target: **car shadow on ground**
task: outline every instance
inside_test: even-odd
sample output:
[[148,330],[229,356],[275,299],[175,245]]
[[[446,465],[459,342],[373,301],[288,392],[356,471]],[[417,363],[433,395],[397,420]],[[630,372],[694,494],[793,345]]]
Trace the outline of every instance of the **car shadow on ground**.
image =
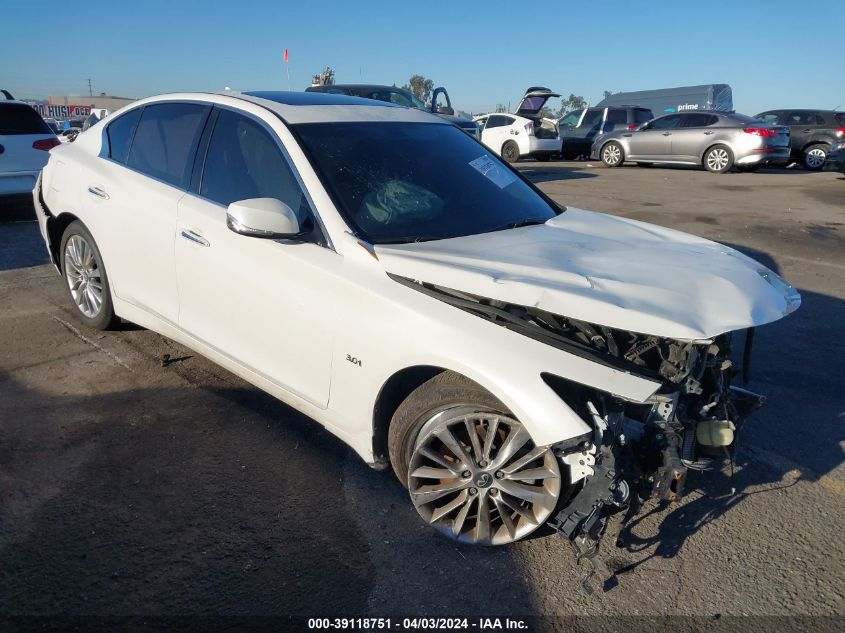
[[[631,556],[653,549],[634,562],[618,561],[610,566],[619,574],[629,573],[653,558],[674,558],[682,549],[688,537],[706,524],[719,520],[739,505],[755,495],[774,494],[803,482],[824,483],[838,495],[845,487],[841,480],[828,477],[845,461],[842,446],[845,441],[845,429],[842,424],[843,402],[841,378],[845,373],[845,337],[841,317],[845,310],[845,300],[802,290],[802,305],[799,310],[783,320],[756,329],[751,361],[751,382],[745,385],[738,374],[733,383],[767,396],[767,404],[752,416],[742,430],[733,464],[722,462],[720,468],[704,472],[690,471],[686,483],[687,497],[679,504],[658,504],[649,506],[648,513],[665,512],[657,533],[643,536],[638,528],[647,515],[637,516],[620,529],[618,544]],[[773,257],[765,252],[734,244],[727,244],[779,274],[779,266]],[[744,334],[734,344],[734,367],[741,367]],[[815,344],[824,340],[825,351],[821,354]]]
[[551,182],[565,180],[571,180],[596,177],[596,174],[590,172],[588,167],[578,167],[564,166],[539,162],[526,162],[514,165],[520,172],[532,182],[536,184],[546,182]]

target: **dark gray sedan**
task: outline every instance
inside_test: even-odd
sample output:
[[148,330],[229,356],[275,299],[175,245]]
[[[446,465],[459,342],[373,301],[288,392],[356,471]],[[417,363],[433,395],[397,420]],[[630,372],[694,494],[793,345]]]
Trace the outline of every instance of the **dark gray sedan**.
[[765,164],[786,164],[790,155],[790,136],[788,127],[769,124],[745,115],[711,111],[693,111],[662,116],[645,123],[635,130],[624,130],[596,138],[591,148],[591,159],[602,161],[608,167],[618,167],[628,160],[646,166],[656,163],[702,165],[710,172],[725,173],[735,166],[742,171],[754,171]]

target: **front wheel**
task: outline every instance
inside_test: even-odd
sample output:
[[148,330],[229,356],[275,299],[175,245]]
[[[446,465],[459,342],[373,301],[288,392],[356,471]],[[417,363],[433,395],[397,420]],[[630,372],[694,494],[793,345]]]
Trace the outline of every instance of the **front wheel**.
[[508,141],[502,146],[501,155],[504,160],[509,163],[515,163],[519,160],[520,154],[518,144],[514,141]]
[[604,165],[611,168],[620,166],[624,161],[624,151],[621,145],[616,142],[609,142],[602,148],[601,155],[601,159]]
[[706,169],[713,173],[724,173],[730,170],[733,165],[734,159],[730,148],[724,145],[715,145],[706,151],[703,162]]
[[804,151],[803,162],[806,169],[813,171],[821,170],[827,158],[827,147],[822,144],[816,144],[809,147]]
[[549,447],[537,447],[524,427],[499,400],[479,385],[460,375],[447,371],[436,376],[419,387],[400,405],[392,419],[389,434],[390,461],[398,478],[409,490],[412,502],[422,518],[440,532],[458,541],[483,545],[507,544],[526,537],[545,523],[557,507],[563,483],[557,458]]
[[112,326],[117,321],[113,308],[108,278],[100,253],[94,240],[87,228],[79,221],[74,221],[65,229],[60,248],[62,273],[65,278],[67,288],[78,318],[87,326],[103,330]]

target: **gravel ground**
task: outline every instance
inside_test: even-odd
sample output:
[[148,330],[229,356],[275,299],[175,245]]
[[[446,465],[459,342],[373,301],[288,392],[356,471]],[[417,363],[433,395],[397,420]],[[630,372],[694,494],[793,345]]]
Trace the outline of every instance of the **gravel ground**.
[[[0,616],[252,616],[405,615],[546,616],[536,628],[576,630],[578,622],[559,618],[576,615],[648,616],[642,627],[726,621],[731,616],[838,616],[789,622],[791,628],[835,630],[845,624],[845,545],[842,538],[845,512],[845,384],[845,178],[838,174],[783,170],[719,176],[692,169],[626,167],[609,171],[592,163],[521,163],[519,168],[557,201],[681,229],[735,246],[784,275],[803,292],[803,307],[789,318],[758,330],[751,387],[770,399],[748,425],[735,471],[690,477],[684,501],[663,510],[653,506],[624,533],[625,548],[604,540],[604,558],[618,574],[618,587],[587,596],[579,588],[581,574],[567,543],[558,537],[535,538],[507,548],[479,549],[453,544],[422,524],[391,474],[371,471],[346,447],[309,420],[190,351],[151,332],[131,326],[106,334],[85,329],[72,317],[60,278],[45,261],[36,224],[29,222],[0,223]],[[142,620],[140,628],[173,628],[174,621]],[[0,220],[22,219],[18,208],[11,217],[0,207]],[[670,616],[699,616],[700,620],[666,620]],[[162,367],[165,353],[176,360]]]

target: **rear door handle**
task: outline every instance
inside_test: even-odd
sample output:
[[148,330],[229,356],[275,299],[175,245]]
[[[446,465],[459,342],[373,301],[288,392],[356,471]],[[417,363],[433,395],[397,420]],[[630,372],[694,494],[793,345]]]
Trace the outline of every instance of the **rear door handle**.
[[805,129],[801,131],[804,133],[810,133],[812,130],[808,128],[809,129]]
[[707,135],[711,135],[715,133],[712,131],[705,131],[704,134]]
[[109,199],[110,197],[104,190],[99,187],[93,186],[89,186],[88,191],[89,193],[102,199]]
[[205,247],[209,247],[210,243],[197,232],[189,229],[181,230],[181,237],[187,240],[197,244]]
[[661,134],[664,136],[669,136],[672,134],[668,132],[665,132]]

